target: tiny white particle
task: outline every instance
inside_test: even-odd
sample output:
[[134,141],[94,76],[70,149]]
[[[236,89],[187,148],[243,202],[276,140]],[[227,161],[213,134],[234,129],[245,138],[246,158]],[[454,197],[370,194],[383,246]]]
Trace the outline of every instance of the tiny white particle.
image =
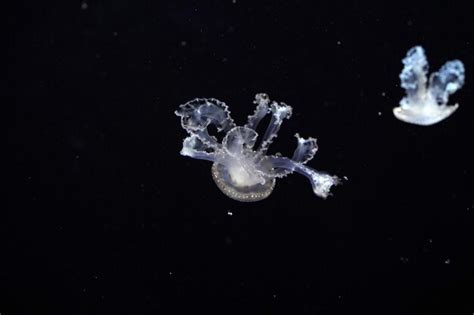
[[385,94],[387,93],[383,92],[382,91],[381,96],[385,97],[387,95]]
[[77,155],[76,154],[75,159],[79,159],[79,155]]
[[230,216],[232,216],[234,214],[230,211],[229,211],[226,213]]
[[276,298],[278,296],[275,294],[273,294],[273,298]]
[[383,114],[380,112],[378,112],[378,116],[381,116]]
[[232,2],[234,5],[237,1],[236,0],[232,0]]
[[449,259],[447,259],[443,262],[447,265],[449,265],[451,262],[451,260]]
[[88,6],[87,2],[82,2],[81,4],[81,8],[82,10],[86,10],[88,7]]
[[338,44],[336,45],[341,45],[343,43],[340,41],[335,42]]
[[170,276],[174,274],[170,271],[169,274]]
[[183,47],[187,45],[187,42],[183,40],[183,41],[180,42],[181,46]]
[[343,176],[344,179],[347,180],[348,180],[348,177],[347,176]]
[[113,36],[118,36],[118,32],[114,31],[113,34]]

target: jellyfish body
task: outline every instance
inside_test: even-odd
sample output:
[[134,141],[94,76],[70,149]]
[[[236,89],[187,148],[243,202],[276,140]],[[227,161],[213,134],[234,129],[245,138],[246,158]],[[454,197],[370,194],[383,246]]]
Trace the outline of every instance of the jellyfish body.
[[429,81],[427,77],[428,71],[428,63],[425,55],[424,50],[421,46],[415,46],[408,51],[406,57],[402,60],[404,67],[400,75],[401,85],[406,90],[406,95],[400,102],[400,106],[393,109],[394,116],[402,121],[409,123],[426,126],[440,122],[452,114],[458,108],[458,104],[452,105],[447,105],[449,96],[462,87],[464,83],[465,73],[464,67],[462,62],[458,60],[448,61],[441,67],[439,71],[431,74]]
[[[240,201],[256,201],[264,199],[270,195],[275,185],[276,178],[281,178],[293,172],[299,173],[305,176],[310,180],[314,193],[325,199],[329,194],[331,187],[339,182],[338,178],[315,170],[305,165],[310,160],[314,157],[317,150],[316,138],[303,139],[296,133],[297,147],[292,158],[266,154],[268,147],[276,136],[284,119],[290,118],[292,111],[291,107],[283,103],[271,102],[266,94],[260,93],[255,96],[256,109],[254,113],[248,117],[248,123],[243,126],[236,126],[225,103],[213,98],[198,98],[181,105],[175,114],[180,117],[182,126],[190,135],[183,141],[182,155],[213,162],[212,169],[212,177],[220,190],[230,198]],[[255,146],[258,135],[256,129],[260,122],[267,114],[271,114],[271,120],[259,145]],[[208,129],[209,125],[214,125],[218,132],[226,133],[221,144],[217,138],[209,134]]]

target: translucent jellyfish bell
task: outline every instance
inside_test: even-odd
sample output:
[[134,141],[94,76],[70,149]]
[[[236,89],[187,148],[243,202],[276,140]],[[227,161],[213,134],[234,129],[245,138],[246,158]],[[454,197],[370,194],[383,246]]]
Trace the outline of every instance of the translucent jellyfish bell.
[[415,46],[408,51],[406,57],[402,60],[404,67],[400,75],[401,85],[406,91],[406,95],[400,102],[400,106],[393,109],[394,116],[404,122],[425,126],[434,124],[443,120],[449,116],[458,108],[458,104],[452,105],[447,105],[449,96],[455,92],[463,86],[465,77],[465,70],[462,62],[458,60],[449,61],[444,64],[438,72],[432,73],[428,82],[427,76],[428,72],[428,63],[425,55],[424,50],[421,46]]
[[[316,139],[312,138],[305,139],[296,134],[297,142],[297,147],[291,159],[279,156],[266,154],[267,149],[277,135],[283,120],[290,118],[292,111],[291,107],[283,103],[271,102],[266,94],[256,94],[254,103],[257,105],[254,113],[248,117],[248,123],[244,126],[236,126],[225,103],[213,98],[198,98],[184,104],[174,113],[181,118],[182,127],[190,134],[183,142],[182,155],[213,162],[212,169],[212,177],[220,190],[230,198],[240,201],[256,201],[261,200],[269,196],[273,190],[277,178],[283,177],[293,172],[300,173],[309,179],[315,194],[323,198],[327,197],[332,186],[340,183],[338,178],[315,170],[305,165],[310,160],[314,157],[317,150]],[[266,114],[271,114],[271,120],[258,147],[254,147],[258,136],[256,129],[260,121]],[[214,125],[218,131],[225,133],[222,143],[208,133],[209,125]]]

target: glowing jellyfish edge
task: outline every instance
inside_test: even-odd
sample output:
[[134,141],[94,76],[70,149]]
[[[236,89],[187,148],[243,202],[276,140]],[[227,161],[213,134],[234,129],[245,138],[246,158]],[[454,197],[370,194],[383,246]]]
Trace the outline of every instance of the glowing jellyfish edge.
[[[236,126],[225,103],[213,98],[197,98],[179,106],[175,114],[181,118],[181,125],[190,135],[184,139],[181,155],[213,162],[211,173],[216,184],[223,193],[233,199],[244,202],[258,201],[264,199],[270,195],[274,188],[276,179],[284,177],[291,173],[296,172],[308,178],[316,195],[325,198],[330,194],[330,188],[341,181],[336,177],[313,169],[305,164],[314,157],[317,150],[316,139],[312,138],[305,139],[296,134],[297,146],[291,159],[277,155],[266,155],[267,149],[277,135],[283,120],[291,117],[292,107],[282,103],[278,103],[269,99],[268,95],[261,93],[255,96],[256,109],[252,115],[248,116],[248,123],[243,126]],[[258,135],[256,131],[258,124],[267,114],[271,114],[270,122],[259,145],[254,148]],[[208,129],[209,125],[214,125],[218,132],[226,133],[220,144],[216,137],[209,134]]]
[[429,67],[424,50],[421,46],[416,46],[408,50],[406,57],[402,61],[404,67],[400,75],[401,85],[406,91],[406,95],[400,102],[400,106],[393,109],[393,113],[397,119],[408,123],[426,126],[437,123],[447,118],[458,108],[458,104],[452,105],[447,105],[450,93],[451,95],[463,86],[465,78],[465,71],[463,63],[459,60],[454,60],[446,62],[438,71],[431,74],[428,82],[427,76]]

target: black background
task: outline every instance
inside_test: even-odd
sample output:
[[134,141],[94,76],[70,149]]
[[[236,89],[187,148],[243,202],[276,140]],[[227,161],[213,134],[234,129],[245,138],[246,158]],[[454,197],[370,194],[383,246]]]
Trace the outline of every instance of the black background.
[[[1,231],[0,314],[9,314],[269,314],[470,314],[474,313],[473,134],[474,5],[463,7],[452,2],[439,6],[372,4],[301,1],[119,1],[76,2],[68,4],[18,3],[8,16],[7,84],[12,100],[3,106],[13,108],[13,116],[7,116],[7,154],[14,162],[5,166],[13,178],[7,182],[7,225]],[[290,155],[296,144],[294,133],[318,138],[319,152],[308,165],[348,179],[325,201],[314,195],[306,178],[295,174],[279,181],[268,199],[254,203],[239,203],[224,196],[210,178],[210,163],[179,156],[185,132],[173,112],[181,104],[196,97],[214,97],[226,102],[239,125],[254,111],[253,96],[260,91],[293,106],[294,116],[285,122],[271,150]],[[450,98],[461,107],[448,119],[428,128],[407,124],[393,118],[392,111],[404,94],[398,78],[407,49],[418,44],[425,47],[432,71],[450,59],[462,59],[466,68],[466,85]]]

